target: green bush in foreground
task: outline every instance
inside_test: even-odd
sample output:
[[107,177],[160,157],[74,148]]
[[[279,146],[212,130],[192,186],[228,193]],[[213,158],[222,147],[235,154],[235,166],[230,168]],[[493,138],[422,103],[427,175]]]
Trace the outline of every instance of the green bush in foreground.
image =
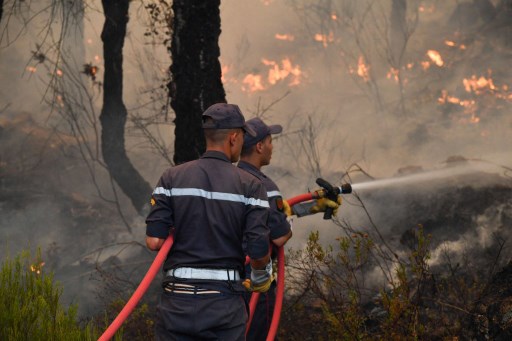
[[66,310],[59,302],[62,293],[62,289],[59,283],[54,283],[53,274],[45,274],[42,270],[44,264],[41,259],[39,251],[35,260],[31,260],[30,252],[24,252],[14,259],[8,258],[3,262],[0,272],[0,340],[97,340],[98,332],[90,323],[83,326],[77,321],[77,305],[72,305]]

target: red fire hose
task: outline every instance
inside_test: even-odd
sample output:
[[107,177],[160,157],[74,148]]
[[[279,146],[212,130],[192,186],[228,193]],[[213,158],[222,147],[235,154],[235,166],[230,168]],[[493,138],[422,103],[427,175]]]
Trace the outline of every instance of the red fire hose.
[[[164,242],[148,271],[132,296],[124,307],[115,319],[97,341],[107,341],[111,339],[122,324],[133,310],[144,294],[160,269],[165,260],[174,240],[171,234]],[[273,317],[270,329],[267,337],[267,341],[274,340],[279,323],[284,295],[284,252],[283,247],[278,247],[278,274],[276,300]],[[304,193],[286,201],[292,206],[300,202],[313,199],[313,193]],[[252,317],[259,297],[259,293],[252,293],[250,304],[250,316],[246,330],[249,329]]]
[[[276,335],[280,319],[284,294],[284,281],[285,273],[284,268],[285,260],[283,247],[282,246],[278,248],[278,265],[277,286],[276,299],[272,321],[266,341],[273,341]],[[259,293],[253,291],[249,306],[250,313],[246,329],[246,335],[250,327],[259,298]],[[296,204],[301,202],[311,200],[315,197],[316,193],[305,193],[289,199],[287,201],[290,206],[291,207]]]
[[107,341],[111,339],[122,324],[133,310],[146,291],[158,272],[161,268],[173,243],[174,240],[171,234],[164,242],[148,271],[132,296],[122,310],[111,324],[98,340],[99,341]]

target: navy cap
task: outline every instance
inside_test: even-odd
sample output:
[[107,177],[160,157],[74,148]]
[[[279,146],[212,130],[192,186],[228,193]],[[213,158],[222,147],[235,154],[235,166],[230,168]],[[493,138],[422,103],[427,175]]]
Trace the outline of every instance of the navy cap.
[[[242,113],[237,105],[224,103],[217,103],[212,105],[202,114],[203,122],[202,127],[206,129],[226,129],[241,128],[251,136],[256,136],[256,132],[250,128],[246,124],[245,119]],[[211,120],[207,121],[206,118],[211,118]]]
[[265,138],[267,136],[271,134],[278,134],[282,132],[282,125],[272,125],[268,126],[259,118],[252,118],[246,122],[246,125],[256,132],[255,136],[251,136],[245,135],[244,140],[243,149],[249,148]]

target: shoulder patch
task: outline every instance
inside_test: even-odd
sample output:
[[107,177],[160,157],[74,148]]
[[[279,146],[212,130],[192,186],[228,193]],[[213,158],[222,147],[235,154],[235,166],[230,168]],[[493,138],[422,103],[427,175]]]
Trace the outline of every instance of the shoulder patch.
[[154,198],[152,197],[150,201],[151,206],[155,206],[156,204],[156,202]]
[[276,198],[276,203],[277,209],[281,212],[285,211],[284,210],[284,206],[282,196],[281,198],[280,196]]

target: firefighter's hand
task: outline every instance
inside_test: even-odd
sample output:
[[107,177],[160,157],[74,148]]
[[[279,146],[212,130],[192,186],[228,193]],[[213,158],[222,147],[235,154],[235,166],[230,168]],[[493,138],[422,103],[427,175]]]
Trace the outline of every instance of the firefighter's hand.
[[289,217],[293,214],[292,211],[291,207],[287,201],[285,200],[283,200],[283,212],[287,215],[285,216]]
[[245,279],[242,283],[242,284],[246,289],[247,291],[251,291],[251,280],[247,278],[248,279]]
[[251,271],[251,279],[246,279],[242,284],[250,291],[263,293],[268,291],[274,278],[272,272],[272,262],[270,261],[264,269],[259,270],[252,268]]
[[317,199],[315,205],[311,207],[310,211],[312,214],[321,212],[325,212],[327,208],[332,208],[333,210],[332,216],[336,216],[338,209],[342,202],[342,199],[340,195],[337,196],[337,200],[336,202],[327,198],[323,198]]

